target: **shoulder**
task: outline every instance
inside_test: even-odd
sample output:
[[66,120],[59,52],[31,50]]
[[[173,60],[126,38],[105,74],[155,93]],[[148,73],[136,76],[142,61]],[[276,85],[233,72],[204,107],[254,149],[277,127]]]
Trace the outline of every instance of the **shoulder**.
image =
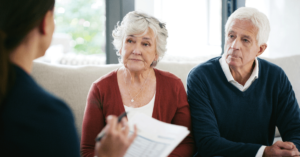
[[175,84],[182,83],[180,78],[173,74],[169,72],[157,69],[153,69],[155,70],[155,75],[156,73],[157,80],[162,81],[169,84]]
[[114,81],[117,77],[117,70],[115,70],[111,72],[105,75],[104,75],[92,83],[98,85],[102,85],[102,86],[106,84],[108,85],[109,84],[113,82],[114,82]]
[[188,75],[188,79],[190,79],[194,77],[208,76],[210,73],[215,72],[216,72],[219,67],[220,69],[220,64],[219,59],[222,57],[220,56],[218,57],[216,57],[209,60],[198,65],[191,70]]
[[266,60],[265,59],[257,58],[258,60],[259,66],[259,70],[260,70],[259,74],[262,74],[259,76],[265,76],[276,77],[274,78],[281,76],[281,77],[283,76],[285,77],[286,75],[283,69],[277,65]]
[[261,58],[257,58],[258,61],[260,65],[259,64],[260,68],[266,69],[264,68],[266,68],[279,71],[282,71],[282,68],[275,64],[266,60]]
[[97,105],[99,100],[103,100],[106,96],[108,98],[112,95],[110,94],[115,94],[116,90],[120,89],[119,88],[118,86],[117,75],[117,71],[119,70],[115,70],[111,72],[105,75],[104,75],[92,83],[88,95],[88,101],[95,101],[96,98]]
[[[37,140],[41,137],[46,138],[46,136],[51,136],[51,141],[59,139],[53,135],[61,135],[63,130],[67,130],[71,136],[71,134],[73,135],[72,139],[76,137],[76,133],[73,114],[68,106],[61,100],[44,90],[36,84],[27,84],[24,82],[19,86],[15,86],[9,94],[4,104],[2,111],[1,118],[6,119],[3,126],[6,126],[5,132],[9,132],[10,130],[14,130],[19,134],[25,134],[33,140]],[[25,131],[24,128],[28,128]],[[30,85],[30,87],[27,86]]]
[[161,70],[154,68],[155,73],[158,77],[160,79],[164,79],[162,78],[167,79],[176,80],[180,80],[180,78],[179,78],[175,75],[167,71]]
[[155,70],[157,85],[158,88],[161,93],[161,94],[165,95],[169,95],[169,96],[173,95],[174,96],[178,94],[179,93],[185,93],[184,85],[183,84],[180,78],[173,74],[169,72],[161,70],[155,69],[153,70]]
[[282,68],[275,64],[263,59],[259,58],[258,57],[259,67],[259,75],[258,79],[259,79],[268,86],[274,91],[275,91],[275,89],[280,92],[283,92],[285,88],[286,89],[292,89],[291,86],[291,82],[290,82],[288,77]]
[[[42,88],[29,76],[20,76],[21,77],[17,77],[14,86],[9,93],[1,111],[1,119],[5,119],[2,124],[2,131],[9,135],[3,139],[12,143],[23,141],[27,141],[41,152],[47,151],[44,149],[55,145],[61,148],[59,152],[63,154],[65,152],[71,153],[74,152],[79,144],[77,137],[73,115],[69,107],[61,100],[46,91]],[[24,144],[23,149],[27,150],[29,145]],[[56,149],[53,153],[58,153],[58,151]],[[68,151],[66,151],[67,149],[73,149]]]
[[218,68],[216,67],[220,66],[220,64],[219,59],[222,57],[218,56],[220,57],[216,57],[209,60],[200,64],[193,68],[190,72],[190,74],[192,74],[200,72],[208,72],[213,69]]
[[[64,124],[71,125],[74,123],[74,118],[70,108],[60,99],[54,96],[42,88],[34,82],[24,82],[20,83],[18,80],[18,86],[14,87],[8,96],[5,105],[5,112],[9,114],[6,115],[24,124],[29,124],[37,122],[39,126],[45,125],[54,126],[60,126],[62,127],[66,125]],[[30,121],[34,119],[36,121]]]
[[64,112],[61,116],[68,116],[72,117],[71,111],[65,103],[45,90],[36,83],[33,78],[21,70],[17,68],[16,71],[16,77],[14,85],[8,95],[5,103],[8,110],[12,110],[14,113],[19,112],[20,116],[22,115],[26,117],[35,116],[41,116],[43,119],[43,114],[56,112],[61,111],[59,112]]
[[117,70],[115,70],[111,72],[105,75],[104,75],[95,81],[93,82],[91,87],[90,92],[93,91],[99,92],[99,90],[104,91],[105,91],[109,90],[115,86],[118,86],[117,81]]
[[[27,116],[39,116],[43,117],[43,115],[48,114],[53,114],[53,116],[62,116],[66,118],[66,117],[73,118],[71,111],[69,108],[63,101],[46,91],[33,81],[34,80],[24,81],[24,82],[17,79],[16,83],[14,87],[8,96],[7,101],[7,106],[8,108],[12,108],[13,110],[17,108],[21,110],[15,111],[17,112],[21,111],[20,112],[19,114],[23,115],[24,114],[28,114]],[[28,113],[24,113],[25,110]]]

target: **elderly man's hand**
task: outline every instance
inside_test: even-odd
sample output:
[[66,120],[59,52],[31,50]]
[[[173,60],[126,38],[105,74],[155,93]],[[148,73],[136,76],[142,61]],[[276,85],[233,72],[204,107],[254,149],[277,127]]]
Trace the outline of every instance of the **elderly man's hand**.
[[286,142],[278,141],[271,146],[267,146],[264,151],[263,157],[300,157],[300,154],[296,146],[291,142]]
[[135,129],[134,133],[130,136],[128,136],[129,130],[129,128],[127,124],[127,119],[125,118],[122,119],[121,123],[118,123],[118,118],[115,116],[108,116],[107,120],[107,124],[103,131],[105,131],[105,135],[101,140],[101,141],[96,143],[95,151],[95,155],[99,157],[123,157],[131,144],[134,140],[137,135],[137,130],[136,125],[134,129]]

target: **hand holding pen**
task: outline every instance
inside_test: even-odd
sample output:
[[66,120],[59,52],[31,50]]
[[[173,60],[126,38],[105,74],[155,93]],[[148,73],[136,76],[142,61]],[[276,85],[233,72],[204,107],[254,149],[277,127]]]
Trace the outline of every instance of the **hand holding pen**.
[[132,135],[128,136],[129,132],[129,127],[127,123],[127,119],[124,116],[127,114],[123,115],[119,116],[119,121],[116,116],[108,116],[107,119],[107,124],[100,134],[97,136],[96,141],[97,141],[95,149],[95,154],[99,157],[104,156],[119,157],[124,156],[127,150],[137,135],[137,129],[135,125],[134,129],[134,133]]

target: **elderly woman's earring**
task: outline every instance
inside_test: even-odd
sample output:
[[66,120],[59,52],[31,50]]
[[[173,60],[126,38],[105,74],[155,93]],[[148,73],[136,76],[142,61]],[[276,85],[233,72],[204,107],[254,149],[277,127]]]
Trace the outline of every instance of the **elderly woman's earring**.
[[151,63],[150,67],[156,66],[157,62],[157,60],[155,60]]

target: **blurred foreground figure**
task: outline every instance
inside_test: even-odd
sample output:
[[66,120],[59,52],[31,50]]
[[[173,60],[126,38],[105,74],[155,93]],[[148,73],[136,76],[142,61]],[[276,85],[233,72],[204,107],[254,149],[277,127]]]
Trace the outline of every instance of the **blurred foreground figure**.
[[[61,157],[80,157],[79,142],[74,123],[74,119],[70,109],[65,103],[44,90],[34,81],[30,75],[32,68],[33,60],[44,55],[51,42],[54,29],[54,20],[53,16],[54,0],[44,0],[40,1],[34,0],[0,0],[0,156]],[[114,156],[119,157],[123,156],[135,137],[137,132],[128,137],[128,127],[126,124],[126,119],[122,119],[122,123],[118,124],[115,116],[111,116],[107,121],[107,126],[104,128],[107,132],[101,142],[97,142],[96,153],[99,156]]]

